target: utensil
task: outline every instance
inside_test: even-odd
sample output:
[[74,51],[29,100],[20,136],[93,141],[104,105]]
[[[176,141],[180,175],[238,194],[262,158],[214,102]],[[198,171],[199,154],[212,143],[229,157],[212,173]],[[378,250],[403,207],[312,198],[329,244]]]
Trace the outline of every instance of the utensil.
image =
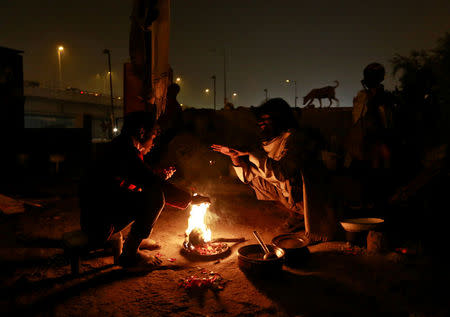
[[263,259],[265,260],[274,259],[278,258],[278,257],[274,252],[270,251],[262,239],[257,231],[253,231],[254,236],[261,246],[265,254],[264,255]]
[[300,266],[306,262],[310,254],[308,247],[310,241],[307,236],[301,233],[289,233],[276,236],[272,240],[272,245],[282,248],[285,252],[285,264],[289,266],[295,267]]
[[378,218],[353,218],[351,219],[347,219],[340,221],[341,226],[348,232],[359,232],[373,230],[378,228],[384,223],[384,219]]
[[340,221],[341,226],[343,227],[345,231],[346,241],[359,246],[366,246],[368,232],[372,230],[373,231],[381,230],[384,223],[384,219],[380,218],[353,218]]
[[283,265],[285,261],[285,251],[281,248],[277,247],[273,245],[267,245],[267,247],[277,255],[277,259],[263,260],[263,254],[262,249],[260,243],[246,245],[238,249],[238,262],[239,268],[247,274],[258,276],[262,276],[265,278],[276,278],[282,270]]

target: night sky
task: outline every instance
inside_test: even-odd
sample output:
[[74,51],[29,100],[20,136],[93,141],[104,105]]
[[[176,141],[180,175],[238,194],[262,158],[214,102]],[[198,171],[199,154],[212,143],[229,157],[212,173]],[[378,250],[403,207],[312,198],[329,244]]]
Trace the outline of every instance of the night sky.
[[[415,0],[405,1],[344,1],[330,0],[312,1],[290,0],[172,0],[170,62],[176,76],[182,77],[179,101],[185,105],[211,108],[213,103],[212,94],[206,95],[204,90],[212,87],[211,75],[217,75],[217,108],[223,107],[223,51],[228,56],[227,73],[228,99],[234,91],[239,95],[231,101],[237,106],[259,105],[264,98],[264,88],[268,89],[269,97],[282,97],[294,106],[294,86],[285,83],[286,79],[296,80],[300,106],[303,97],[311,89],[333,84],[334,79],[341,83],[335,92],[341,106],[351,106],[352,98],[361,87],[360,82],[363,66],[375,61],[383,63],[387,69],[386,88],[392,88],[397,84],[391,74],[389,60],[397,53],[405,55],[414,49],[430,49],[436,45],[436,40],[450,30],[450,1],[441,0],[419,1]],[[122,95],[122,65],[129,59],[128,46],[132,0],[81,0],[77,1],[31,0],[2,0],[0,6],[0,46],[24,50],[24,76],[26,80],[37,80],[49,85],[58,79],[57,45],[66,47],[62,57],[62,76],[65,84],[83,89],[101,90],[106,88],[107,57],[101,52],[105,48],[111,49],[114,86],[116,93]]]

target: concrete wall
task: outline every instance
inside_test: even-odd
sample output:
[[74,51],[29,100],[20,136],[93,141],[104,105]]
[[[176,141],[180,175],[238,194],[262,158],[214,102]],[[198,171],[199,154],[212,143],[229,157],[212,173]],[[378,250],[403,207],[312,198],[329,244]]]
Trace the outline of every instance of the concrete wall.
[[[161,165],[172,165],[177,167],[177,176],[192,180],[200,180],[208,182],[213,182],[222,177],[233,174],[228,158],[209,149],[211,144],[221,144],[247,151],[258,143],[258,131],[255,118],[250,108],[239,108],[234,110],[188,109],[183,111],[184,127],[168,146],[168,150],[162,157]],[[81,128],[69,129],[26,129],[20,136],[20,140],[11,141],[11,146],[18,144],[18,148],[11,152],[11,165],[23,170],[20,174],[24,177],[30,177],[34,175],[40,179],[44,179],[47,172],[55,173],[56,164],[52,161],[51,154],[60,154],[64,156],[64,160],[60,165],[60,172],[74,178],[82,170],[85,159],[102,151],[102,144],[93,143],[89,132],[91,128],[83,119],[83,114],[89,113],[93,118],[97,117],[104,118],[105,109],[106,105],[99,105],[32,96],[27,97],[25,107],[27,114],[65,116],[77,119],[73,126]],[[332,108],[330,109],[310,109],[303,111],[301,117],[297,110],[296,115],[301,124],[320,130],[331,147],[338,148],[343,141],[351,123],[351,108]]]
[[345,140],[347,134],[352,124],[352,107],[332,107],[334,108],[310,109],[303,110],[299,122],[303,125],[319,129],[330,145],[332,151],[338,151],[342,146]]

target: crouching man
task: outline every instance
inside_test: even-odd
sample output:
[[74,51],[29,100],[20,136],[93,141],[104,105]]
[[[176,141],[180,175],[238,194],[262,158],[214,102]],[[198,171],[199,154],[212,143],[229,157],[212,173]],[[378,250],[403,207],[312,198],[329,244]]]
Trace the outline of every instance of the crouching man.
[[[221,145],[211,145],[212,149],[230,157],[237,175],[241,181],[252,187],[258,200],[271,200],[281,202],[290,212],[290,216],[282,227],[282,231],[291,232],[298,231],[306,226],[306,230],[315,240],[327,240],[331,238],[328,230],[323,228],[323,223],[328,213],[321,207],[316,206],[311,211],[311,207],[319,198],[309,194],[316,185],[322,182],[323,170],[320,158],[321,143],[320,136],[299,127],[292,110],[285,100],[274,97],[255,109],[255,113],[261,136],[258,150],[250,152],[244,152]],[[315,189],[316,192],[324,189]]]
[[144,161],[142,157],[151,151],[159,130],[155,124],[155,114],[151,112],[132,112],[125,117],[121,134],[105,145],[105,149],[89,167],[81,183],[79,193],[81,214],[80,219],[81,228],[88,236],[90,243],[100,244],[106,242],[115,233],[119,232],[133,222],[123,246],[123,251],[119,258],[119,264],[123,267],[151,267],[160,264],[160,260],[139,249],[143,240],[148,238],[160,214],[166,203],[183,210],[191,203],[199,203],[209,201],[207,197],[195,196],[168,183],[167,179],[171,177],[175,170],[171,168],[162,171],[160,175],[156,174]]

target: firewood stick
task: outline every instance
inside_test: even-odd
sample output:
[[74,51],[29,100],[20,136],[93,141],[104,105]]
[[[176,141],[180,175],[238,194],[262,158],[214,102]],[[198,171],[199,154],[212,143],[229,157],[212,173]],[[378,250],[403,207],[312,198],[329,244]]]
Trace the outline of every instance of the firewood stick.
[[247,240],[243,237],[239,238],[217,238],[212,241],[213,242],[244,242]]
[[44,208],[45,207],[41,204],[28,201],[21,200],[17,200],[23,203],[24,204],[40,208]]

